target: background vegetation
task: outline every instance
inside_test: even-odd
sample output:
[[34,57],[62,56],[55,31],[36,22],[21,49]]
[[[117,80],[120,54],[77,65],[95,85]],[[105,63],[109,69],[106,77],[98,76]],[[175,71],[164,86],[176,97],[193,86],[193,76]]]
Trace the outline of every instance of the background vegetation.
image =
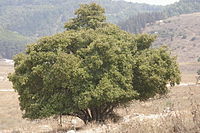
[[[26,42],[30,43],[37,38],[42,36],[51,35],[60,32],[64,30],[63,26],[64,22],[75,16],[73,14],[74,10],[78,8],[79,4],[94,2],[98,3],[103,6],[106,10],[106,14],[108,22],[114,23],[119,25],[122,29],[132,33],[139,33],[145,25],[170,16],[179,15],[185,13],[191,13],[196,12],[200,10],[200,2],[196,1],[182,0],[178,3],[164,7],[162,6],[155,6],[144,4],[140,4],[127,2],[123,1],[103,0],[66,0],[31,0],[33,1],[25,0],[0,0],[0,26],[6,31],[14,32],[16,34],[14,36],[4,38],[0,43],[1,48],[0,55],[5,58],[10,58],[17,53],[22,51],[24,49]],[[6,34],[1,31],[0,35],[1,34]],[[13,41],[9,42],[11,37]]]
[[29,43],[33,40],[29,37],[27,37],[20,34],[16,32],[14,32],[4,29],[1,27],[0,28],[0,57],[8,58],[11,59],[13,55],[15,55],[20,52],[24,51],[25,47],[25,44]]
[[[69,20],[70,18],[74,17],[74,10],[78,8],[80,4],[88,3],[92,2],[96,2],[100,4],[106,8],[107,15],[108,21],[114,23],[118,23],[119,20],[123,20],[127,19],[130,15],[136,14],[140,12],[149,12],[153,11],[160,10],[161,6],[152,6],[145,4],[135,4],[122,1],[102,0],[75,0],[77,1],[71,0],[34,0],[0,0],[0,25],[4,30],[13,32],[18,34],[20,36],[12,36],[12,42],[9,41],[11,37],[7,36],[7,38],[0,42],[1,49],[0,56],[6,58],[10,58],[17,53],[22,51],[24,49],[26,42],[30,42],[35,39],[42,36],[51,35],[64,30],[63,26],[65,22]],[[27,41],[23,38],[31,38],[31,39]]]
[[145,26],[146,24],[150,24],[155,22],[156,21],[168,18],[174,16],[178,16],[178,15],[191,13],[198,12],[200,11],[200,1],[196,0],[180,0],[180,1],[170,5],[162,7],[162,9],[155,12],[144,12],[134,15],[133,15],[126,20],[123,20],[117,24],[122,28],[122,29],[132,33],[140,33]]

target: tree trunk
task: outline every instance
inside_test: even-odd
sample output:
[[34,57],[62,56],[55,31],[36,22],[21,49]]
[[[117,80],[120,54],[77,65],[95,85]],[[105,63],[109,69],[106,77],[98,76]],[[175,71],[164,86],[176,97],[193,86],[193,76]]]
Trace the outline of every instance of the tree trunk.
[[60,114],[59,117],[59,124],[62,128],[62,114]]
[[96,122],[104,122],[109,116],[113,111],[114,106],[108,105],[104,107],[103,106],[99,107],[87,108],[89,109],[82,110],[78,113],[75,113],[77,114],[73,116],[76,116],[83,120],[85,124],[87,124],[93,121]]

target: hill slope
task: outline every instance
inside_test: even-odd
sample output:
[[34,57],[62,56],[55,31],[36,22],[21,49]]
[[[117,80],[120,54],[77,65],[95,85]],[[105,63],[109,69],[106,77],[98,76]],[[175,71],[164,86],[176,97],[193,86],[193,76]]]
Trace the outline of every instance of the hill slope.
[[168,19],[162,20],[155,23],[146,27],[143,32],[143,33],[147,33],[158,34],[158,38],[154,44],[154,46],[158,46],[161,44],[165,44],[170,47],[170,49],[175,53],[173,54],[178,55],[178,58],[179,62],[196,62],[199,56],[200,48],[200,30],[199,32],[200,26],[200,13],[194,13],[192,14],[188,14],[172,17]]
[[183,14],[188,14],[198,12],[200,12],[200,0],[180,0],[180,1],[170,5],[162,7],[162,10],[159,10],[155,12],[143,12],[139,14],[134,14],[126,20],[121,20],[118,24],[122,29],[132,33],[140,33],[143,28],[144,28],[147,23],[152,23],[158,20],[165,19],[173,16],[177,16]]
[[25,49],[25,45],[23,44],[29,43],[33,40],[32,38],[21,35],[19,33],[7,30],[1,27],[0,28],[0,59],[1,57],[12,58],[12,56],[24,50]]
[[[26,43],[29,43],[38,37],[50,35],[57,33],[64,30],[63,27],[64,23],[74,16],[73,14],[75,9],[77,9],[81,3],[86,3],[95,2],[103,6],[106,10],[106,14],[109,22],[117,24],[124,30],[134,33],[140,33],[147,23],[152,23],[158,20],[185,13],[191,13],[200,11],[200,0],[180,0],[180,2],[167,6],[153,6],[151,5],[126,2],[122,0],[65,0],[30,0],[0,0],[0,27],[3,27],[4,31],[0,31],[0,47],[1,45],[0,55],[4,58],[10,58],[17,53],[21,52],[24,48]],[[2,40],[2,35],[5,34],[6,30],[7,37]],[[11,37],[8,36],[9,31],[12,34]],[[9,39],[12,37],[12,43]]]
[[5,28],[9,30],[18,32],[21,34],[31,36],[39,36],[50,35],[63,30],[63,24],[67,21],[74,16],[74,11],[78,8],[80,4],[95,2],[103,6],[106,10],[106,14],[109,22],[116,23],[120,20],[126,19],[130,16],[139,12],[148,12],[160,10],[160,6],[153,6],[145,4],[139,4],[131,3],[123,1],[101,0],[75,0],[77,1],[71,0],[30,0],[2,0],[0,3],[0,25]]
[[[123,1],[101,0],[42,0],[0,0],[0,27],[3,27],[4,31],[0,31],[0,47],[1,45],[0,56],[6,58],[10,58],[17,53],[21,52],[27,42],[30,43],[30,40],[24,42],[24,38],[35,38],[43,36],[51,35],[64,30],[63,27],[65,22],[69,20],[70,18],[74,17],[74,12],[79,6],[81,4],[93,2],[96,2],[103,6],[106,10],[106,14],[108,18],[108,21],[114,23],[118,23],[119,20],[126,19],[131,15],[136,14],[140,12],[151,12],[156,11],[162,8],[159,6],[152,6],[145,4],[139,4],[131,3]],[[7,37],[2,40],[3,34],[8,34],[4,32],[9,30],[10,34],[15,33],[14,36],[12,34],[12,40],[17,40],[10,42],[10,37]],[[13,51],[11,47],[16,46]]]

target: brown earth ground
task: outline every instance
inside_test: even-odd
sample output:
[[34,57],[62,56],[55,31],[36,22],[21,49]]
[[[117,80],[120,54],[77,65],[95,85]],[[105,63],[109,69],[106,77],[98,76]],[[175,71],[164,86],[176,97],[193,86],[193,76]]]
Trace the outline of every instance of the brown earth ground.
[[12,73],[14,71],[13,66],[14,65],[11,65],[1,60],[0,61],[0,89],[12,89],[12,85],[11,82],[8,81],[7,77],[8,73]]
[[[189,86],[178,86],[171,88],[168,95],[160,98],[151,99],[145,102],[133,101],[126,105],[115,110],[115,112],[121,117],[117,123],[109,122],[109,120],[105,126],[93,124],[85,126],[82,122],[78,122],[78,127],[82,129],[77,132],[86,132],[84,133],[93,132],[111,132],[115,133],[120,132],[126,132],[130,133],[139,132],[143,133],[148,132],[170,132],[176,130],[169,125],[175,121],[179,123],[174,125],[183,124],[187,125],[191,128],[195,127],[193,114],[192,111],[195,103],[195,107],[200,101],[200,86],[191,85]],[[54,119],[52,118],[44,120],[30,121],[22,118],[22,113],[20,110],[18,99],[18,96],[16,92],[0,92],[0,133],[21,132],[32,132],[36,133],[41,132],[56,132],[73,128],[70,122],[73,119],[70,117],[65,117],[63,120],[64,127],[60,128],[58,125],[58,119]],[[180,68],[182,72],[182,83],[195,83],[196,81],[195,77],[197,69],[200,68],[200,64],[196,63],[180,63]],[[7,64],[3,62],[0,62],[0,76],[6,76],[8,72],[13,72],[13,66]],[[7,80],[3,80],[5,81],[0,81],[0,89],[12,89],[12,84]],[[176,111],[182,112],[184,120],[182,118],[181,120],[175,115],[176,120],[171,117],[174,111],[176,115]],[[156,116],[161,114],[162,116],[169,115],[168,119],[164,118],[158,120]],[[182,131],[186,131],[186,129],[179,129]],[[155,119],[150,118],[153,116]],[[164,126],[161,125],[165,122]],[[184,123],[180,122],[184,121]]]

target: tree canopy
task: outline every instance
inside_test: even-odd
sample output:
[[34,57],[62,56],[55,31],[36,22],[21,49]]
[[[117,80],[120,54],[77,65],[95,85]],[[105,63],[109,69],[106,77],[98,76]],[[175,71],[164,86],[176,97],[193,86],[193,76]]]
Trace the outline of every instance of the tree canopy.
[[135,99],[145,100],[158,94],[165,94],[167,90],[166,84],[174,85],[180,83],[180,73],[175,58],[170,55],[166,48],[151,48],[151,43],[155,40],[155,36],[145,34],[143,35],[134,35],[124,31],[114,25],[105,22],[104,11],[99,5],[92,3],[93,4],[83,5],[76,11],[76,17],[65,24],[66,31],[52,36],[42,38],[35,43],[28,46],[25,54],[19,54],[14,58],[15,64],[15,72],[8,77],[13,83],[14,88],[19,94],[20,107],[24,112],[23,117],[32,119],[45,118],[54,115],[69,115],[76,116],[82,119],[85,123],[93,121],[104,121],[114,111],[112,110],[120,104],[123,104]]
[[68,30],[73,30],[71,29],[77,30],[79,28],[88,28],[95,29],[101,27],[99,26],[103,26],[103,23],[105,23],[106,18],[104,14],[105,13],[105,9],[98,5],[94,3],[90,4],[92,5],[81,5],[81,7],[75,12],[76,18],[72,19],[68,22],[65,24],[65,28]]

